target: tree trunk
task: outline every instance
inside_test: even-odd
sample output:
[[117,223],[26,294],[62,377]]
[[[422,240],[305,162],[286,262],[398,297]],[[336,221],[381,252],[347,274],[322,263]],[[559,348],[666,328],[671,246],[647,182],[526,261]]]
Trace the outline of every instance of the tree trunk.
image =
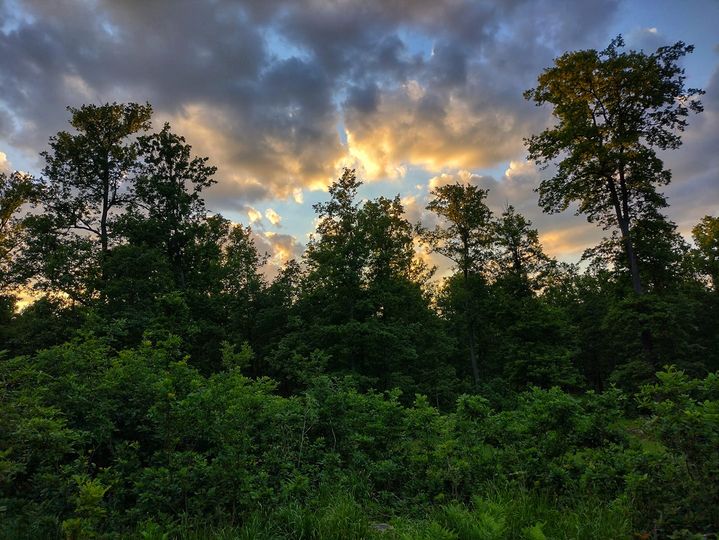
[[107,277],[106,264],[107,254],[109,245],[108,238],[108,230],[107,223],[109,214],[110,198],[110,177],[108,159],[105,157],[105,168],[103,172],[102,185],[103,193],[102,208],[100,222],[100,237],[101,249],[100,260],[101,282],[100,286],[101,288],[100,293],[104,298],[105,285]]
[[470,319],[469,324],[469,343],[470,361],[471,365],[476,389],[479,389],[480,377],[477,357],[476,348],[476,339],[474,327],[474,323],[473,319]]
[[109,215],[110,205],[110,194],[111,188],[109,154],[109,149],[103,156],[103,160],[101,172],[102,190],[102,206],[100,222],[100,237],[102,258],[104,259],[105,255],[108,250],[108,236],[107,223]]
[[633,289],[637,295],[642,295],[643,293],[637,260],[634,251],[630,231],[630,218],[628,206],[628,195],[624,178],[624,173],[620,170],[620,183],[622,191],[622,200],[620,201],[616,186],[612,177],[607,177],[607,184],[617,219],[617,222],[622,236],[622,240],[627,258]]
[[629,267],[633,290],[638,295],[642,295],[643,293],[637,260],[634,251],[629,228],[628,220],[621,219],[619,223],[620,229]]
[[480,379],[476,347],[476,337],[474,325],[475,321],[474,315],[470,307],[469,296],[469,272],[468,263],[465,261],[463,268],[465,303],[465,316],[467,321],[468,343],[470,361],[476,390],[479,389]]
[[[629,267],[633,290],[639,297],[644,293],[641,282],[638,265],[631,237],[629,207],[629,197],[623,169],[620,169],[619,174],[621,194],[621,202],[612,179],[608,179],[608,184],[620,229]],[[640,339],[645,357],[656,367],[656,357],[654,353],[651,328],[643,328],[640,332]]]

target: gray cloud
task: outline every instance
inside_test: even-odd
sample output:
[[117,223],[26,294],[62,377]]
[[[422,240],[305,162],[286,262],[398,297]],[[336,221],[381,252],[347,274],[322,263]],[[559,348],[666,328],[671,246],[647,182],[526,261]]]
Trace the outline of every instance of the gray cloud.
[[[209,156],[219,168],[217,185],[208,191],[208,204],[213,210],[243,212],[254,200],[291,197],[299,189],[326,186],[342,164],[361,164],[368,180],[402,176],[407,165],[424,166],[433,174],[498,166],[512,160],[520,165],[525,152],[521,138],[544,127],[549,118],[547,110],[536,109],[522,99],[521,92],[534,84],[537,74],[564,50],[605,46],[608,27],[617,12],[617,0],[565,2],[559,10],[553,0],[521,0],[477,2],[473,0],[292,0],[235,2],[227,0],[120,0],[55,0],[0,0],[0,73],[0,149],[8,144],[32,157],[46,147],[48,137],[67,126],[66,105],[110,101],[151,101],[157,112],[157,125],[166,120],[192,144],[196,153]],[[706,98],[707,112],[691,126],[683,153],[666,157],[676,177],[668,193],[678,213],[691,208],[697,191],[715,192],[718,100],[716,77]],[[491,184],[498,204],[506,199],[551,231],[579,227],[582,218],[541,216],[536,210],[535,177],[508,176]],[[655,34],[639,33],[631,39],[650,41]],[[296,252],[296,246],[282,245],[283,252]],[[710,207],[716,199],[704,197]]]
[[705,107],[704,113],[690,119],[690,125],[683,135],[684,143],[681,149],[669,152],[662,156],[666,166],[672,170],[672,182],[665,191],[670,205],[667,213],[678,224],[681,231],[688,236],[692,227],[705,215],[719,215],[719,139],[719,67],[714,72],[706,89],[706,93],[702,100]]
[[[248,197],[270,196],[285,183],[297,185],[331,175],[343,151],[336,127],[346,108],[370,115],[385,92],[391,94],[409,80],[417,80],[430,87],[429,96],[448,87],[465,88],[471,80],[495,78],[490,72],[494,57],[512,46],[526,49],[517,58],[527,58],[536,47],[575,45],[597,30],[576,31],[576,14],[588,12],[595,16],[590,27],[600,28],[613,11],[614,1],[588,2],[561,12],[528,1],[492,2],[409,0],[353,2],[346,0],[315,0],[266,2],[208,0],[202,4],[191,0],[121,1],[23,0],[11,3],[4,0],[0,9],[8,23],[0,34],[0,99],[17,120],[16,127],[1,134],[15,146],[35,152],[44,146],[48,136],[66,125],[65,106],[92,101],[123,100],[150,101],[163,114],[182,118],[201,107],[225,119],[212,144],[236,147],[220,150],[240,189],[246,181]],[[423,118],[431,119],[440,106],[426,98]],[[435,49],[418,52],[414,36]],[[484,55],[484,68],[471,58]],[[527,73],[539,69],[534,65],[525,67]],[[349,95],[343,106],[340,96]]]

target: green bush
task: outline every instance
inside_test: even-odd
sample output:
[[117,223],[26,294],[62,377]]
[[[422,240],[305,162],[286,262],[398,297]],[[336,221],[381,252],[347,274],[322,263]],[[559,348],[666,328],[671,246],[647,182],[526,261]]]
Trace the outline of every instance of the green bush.
[[[643,387],[636,399],[643,416],[629,420],[623,417],[626,399],[618,390],[573,396],[557,388],[533,388],[516,396],[515,408],[497,411],[480,395],[461,395],[453,412],[440,412],[421,395],[410,405],[402,404],[400,392],[360,392],[351,378],[316,377],[301,396],[281,397],[271,379],[246,377],[241,370],[244,360],[231,362],[229,369],[205,376],[188,364],[177,337],[116,352],[104,341],[89,337],[23,357],[0,361],[3,413],[0,417],[0,511],[4,536],[15,538],[53,537],[86,538],[134,534],[149,539],[186,535],[297,538],[432,538],[618,538],[642,531],[709,533],[717,529],[718,426],[716,374],[697,381],[672,368],[657,374],[658,383]],[[391,528],[374,527],[376,523],[392,523]]]

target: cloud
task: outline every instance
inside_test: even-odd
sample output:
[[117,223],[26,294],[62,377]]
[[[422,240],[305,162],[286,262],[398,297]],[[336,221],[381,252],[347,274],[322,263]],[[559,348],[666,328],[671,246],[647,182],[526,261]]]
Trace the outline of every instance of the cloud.
[[566,225],[560,228],[554,228],[542,231],[539,237],[540,241],[545,252],[549,255],[565,262],[576,262],[587,248],[597,244],[602,235],[598,229],[585,223],[578,223],[574,225]]
[[531,214],[537,214],[537,195],[535,191],[540,181],[540,175],[532,163],[525,161],[510,161],[505,173],[498,180],[490,175],[483,175],[463,169],[442,173],[429,179],[428,186],[430,190],[446,185],[455,184],[472,184],[488,191],[487,204],[495,213],[500,212],[509,204],[514,205],[520,211],[527,211]]
[[6,174],[11,172],[10,162],[7,158],[7,156],[4,152],[0,152],[0,173],[6,173]]
[[272,225],[277,226],[281,225],[282,218],[276,211],[269,207],[265,212],[265,216]]
[[[575,4],[562,11],[547,9],[551,2],[494,2],[410,0],[353,2],[345,0],[281,0],[274,3],[217,1],[159,0],[152,2],[97,0],[91,2],[22,0],[1,5],[6,30],[0,32],[0,110],[9,110],[12,129],[2,131],[5,142],[33,157],[45,147],[49,136],[67,127],[66,105],[77,106],[88,101],[151,101],[157,112],[158,123],[169,119],[201,155],[209,155],[219,167],[219,183],[207,192],[212,206],[222,210],[255,200],[292,197],[297,189],[318,189],[327,185],[342,164],[363,162],[368,178],[403,177],[409,161],[432,168],[487,166],[516,152],[526,125],[541,116],[524,104],[518,94],[559,47],[577,46],[600,34],[616,7],[614,0]],[[587,20],[592,23],[578,30],[577,20]],[[499,84],[498,68],[507,74]]]
[[644,50],[648,52],[653,52],[659,47],[668,44],[669,39],[665,36],[655,27],[639,27],[631,31],[626,38],[627,45],[633,49]]
[[258,210],[250,206],[246,207],[246,213],[248,217],[250,225],[251,224],[261,221],[262,217],[262,213]]
[[294,188],[292,192],[292,196],[294,201],[298,204],[302,204],[304,201],[303,192],[301,188]]
[[454,173],[442,173],[429,179],[428,184],[430,191],[442,186],[456,184],[471,184],[473,183],[478,184],[481,179],[481,176],[470,171],[466,170],[459,170]]
[[[491,188],[488,202],[498,210],[509,202],[533,219],[541,231],[572,230],[585,222],[569,213],[546,217],[537,210],[535,188],[541,175],[526,161],[522,138],[541,130],[550,119],[548,108],[535,108],[520,95],[535,83],[537,75],[565,50],[605,46],[620,3],[616,0],[565,2],[559,10],[553,0],[445,0],[279,0],[275,2],[218,0],[86,1],[0,0],[0,144],[14,164],[41,166],[36,154],[47,147],[48,137],[68,127],[66,107],[89,102],[122,101],[152,102],[156,127],[166,120],[193,145],[193,151],[218,166],[217,183],[205,192],[210,210],[240,212],[259,226],[264,218],[254,206],[266,208],[268,201],[291,199],[302,205],[308,192],[325,188],[343,165],[354,166],[366,181],[404,181],[411,171],[424,170],[429,187],[459,180]],[[665,157],[675,176],[667,192],[680,225],[716,207],[719,94],[716,74],[704,100],[707,110],[687,129],[684,148]],[[663,39],[661,28],[639,27],[626,38],[631,45],[652,48]],[[425,220],[426,191],[404,197],[411,216]],[[549,243],[569,246],[584,233],[565,233]],[[262,242],[289,247],[288,239],[263,237]]]
[[300,259],[306,247],[291,234],[282,234],[269,231],[252,231],[252,238],[259,253],[268,255],[267,261],[263,271],[267,277],[271,278],[275,276],[286,262],[292,259]]
[[668,216],[677,223],[681,232],[688,238],[693,226],[705,215],[719,215],[719,155],[716,150],[719,146],[719,67],[713,73],[705,89],[707,93],[701,98],[705,108],[703,113],[689,118],[690,125],[682,135],[684,145],[678,150],[668,151],[659,155],[664,159],[666,165],[672,172],[672,181],[664,190],[670,205],[667,210]]
[[399,87],[383,92],[374,112],[366,113],[352,108],[344,112],[349,152],[364,164],[369,179],[391,177],[396,176],[397,167],[409,163],[436,171],[446,168],[476,168],[489,167],[515,156],[523,147],[522,138],[543,125],[544,115],[522,99],[519,91],[511,98],[486,83],[478,67],[470,76],[470,81],[456,88],[446,88],[443,78],[439,81],[428,80],[425,84],[412,80]]

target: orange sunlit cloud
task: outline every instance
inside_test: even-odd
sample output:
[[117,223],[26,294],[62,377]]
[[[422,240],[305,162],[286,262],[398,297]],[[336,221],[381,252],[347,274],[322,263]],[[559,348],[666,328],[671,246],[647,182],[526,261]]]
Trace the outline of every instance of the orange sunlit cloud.
[[578,259],[587,247],[595,244],[601,237],[601,232],[594,227],[585,223],[573,226],[565,226],[564,228],[551,230],[540,233],[540,241],[546,253],[550,256],[562,259]]

